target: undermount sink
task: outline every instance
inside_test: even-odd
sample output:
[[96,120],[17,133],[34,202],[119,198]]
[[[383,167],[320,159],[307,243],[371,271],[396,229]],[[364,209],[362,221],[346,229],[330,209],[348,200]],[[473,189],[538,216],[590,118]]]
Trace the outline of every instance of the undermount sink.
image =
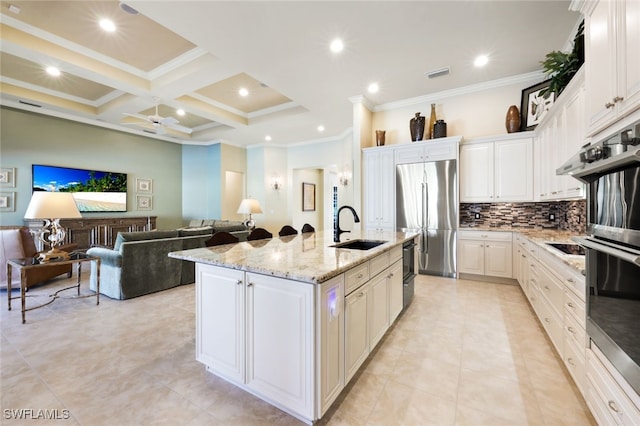
[[352,240],[336,244],[331,246],[332,247],[344,249],[367,250],[374,248],[378,246],[387,242],[382,240],[373,240],[355,239],[357,240]]

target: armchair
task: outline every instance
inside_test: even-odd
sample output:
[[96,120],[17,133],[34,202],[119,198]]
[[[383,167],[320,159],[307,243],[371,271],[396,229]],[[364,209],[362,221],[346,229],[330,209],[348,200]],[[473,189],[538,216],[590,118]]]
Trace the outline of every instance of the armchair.
[[[38,254],[34,241],[27,227],[3,227],[0,231],[0,288],[7,289],[7,273],[6,260],[11,259],[29,257],[36,257]],[[49,280],[60,275],[65,274],[70,278],[72,274],[72,264],[58,265],[53,263],[45,267],[31,269],[26,271],[26,285],[28,289],[36,284]],[[20,289],[20,275],[14,273],[12,276],[12,288]],[[76,248],[77,244],[69,244],[58,247],[64,251],[69,251]]]

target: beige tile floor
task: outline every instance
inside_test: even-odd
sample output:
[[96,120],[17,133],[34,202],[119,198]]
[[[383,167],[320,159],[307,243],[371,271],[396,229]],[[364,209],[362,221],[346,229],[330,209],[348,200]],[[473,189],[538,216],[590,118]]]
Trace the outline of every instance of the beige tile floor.
[[[58,300],[42,309],[27,312],[27,324],[20,324],[19,299],[11,313],[6,308],[6,292],[1,292],[1,392],[2,424],[127,425],[296,425],[301,423],[283,412],[205,372],[204,367],[194,360],[194,285],[190,285],[126,301],[115,301],[103,296],[98,307],[94,299]],[[389,331],[381,343],[320,424],[337,425],[595,425],[580,394],[551,347],[518,286],[418,276],[414,302]],[[58,410],[59,417],[69,414],[69,420],[21,422],[11,418],[6,409]],[[64,278],[30,290],[29,294],[50,293],[51,289],[70,282]]]

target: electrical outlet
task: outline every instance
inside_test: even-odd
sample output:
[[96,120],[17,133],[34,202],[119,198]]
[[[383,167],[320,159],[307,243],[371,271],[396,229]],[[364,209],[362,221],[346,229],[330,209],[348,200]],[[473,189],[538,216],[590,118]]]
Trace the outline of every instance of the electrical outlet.
[[550,213],[549,216],[549,221],[555,221],[556,217],[554,213]]
[[474,218],[476,219],[480,219],[481,215],[480,217],[480,213],[475,213]]

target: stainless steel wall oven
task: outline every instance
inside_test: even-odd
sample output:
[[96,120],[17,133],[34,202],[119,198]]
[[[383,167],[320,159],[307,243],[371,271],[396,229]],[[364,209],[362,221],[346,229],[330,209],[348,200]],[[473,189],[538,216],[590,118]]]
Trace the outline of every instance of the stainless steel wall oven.
[[636,391],[640,394],[640,119],[606,139],[584,146],[581,151],[556,172],[570,174],[588,184],[587,198],[588,236],[584,238],[575,238],[586,250],[587,331],[592,343],[599,348]]

